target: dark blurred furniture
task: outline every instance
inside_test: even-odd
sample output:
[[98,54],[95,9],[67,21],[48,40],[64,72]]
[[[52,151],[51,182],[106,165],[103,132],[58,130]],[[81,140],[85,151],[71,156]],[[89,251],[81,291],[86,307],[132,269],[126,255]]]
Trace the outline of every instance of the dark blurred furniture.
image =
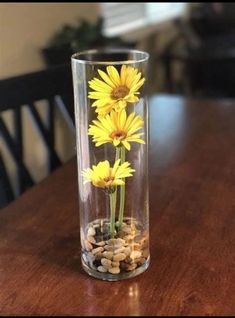
[[[167,92],[185,94],[193,96],[230,97],[235,97],[235,5],[230,3],[206,3],[192,12],[188,25],[179,21],[177,25],[179,33],[165,49],[161,57],[165,72],[165,88]],[[176,63],[180,64],[182,72],[181,81],[177,83],[174,79],[174,70]],[[192,42],[192,36],[197,39],[196,44]]]
[[[0,132],[4,142],[17,167],[18,185],[19,194],[23,193],[26,189],[32,186],[35,182],[32,177],[29,170],[24,163],[24,151],[25,145],[23,141],[22,106],[26,104],[35,126],[38,130],[47,149],[48,153],[48,170],[52,171],[62,163],[55,149],[54,122],[54,116],[55,108],[59,103],[74,124],[73,109],[73,100],[72,79],[71,68],[70,64],[67,64],[59,66],[50,68],[46,70],[36,72],[11,78],[0,80]],[[6,165],[0,152],[0,208],[14,199],[14,193],[7,172]],[[44,124],[34,104],[38,100],[45,100],[48,102],[47,113],[47,121],[48,125]],[[11,134],[1,114],[9,110],[13,111],[14,134]]]
[[193,28],[196,33],[201,39],[205,39],[209,36],[217,35],[221,34],[225,34],[230,31],[235,29],[235,3],[217,2],[209,2],[207,3],[202,3],[198,5],[191,10],[190,17],[190,24]]
[[[209,46],[205,45],[203,48],[193,49],[186,49],[176,50],[173,52],[167,54],[167,57],[164,57],[164,63],[166,75],[166,84],[167,90],[171,93],[184,93],[192,96],[211,97],[235,97],[235,49],[229,49],[219,48],[213,45]],[[174,66],[176,62],[181,63],[183,68],[182,82],[175,83],[173,78],[174,76]]]

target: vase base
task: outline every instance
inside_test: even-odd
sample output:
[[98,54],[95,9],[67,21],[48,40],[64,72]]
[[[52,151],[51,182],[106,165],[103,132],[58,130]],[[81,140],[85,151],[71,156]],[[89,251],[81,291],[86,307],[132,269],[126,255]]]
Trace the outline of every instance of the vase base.
[[87,274],[88,273],[91,276],[95,278],[107,281],[117,281],[126,279],[133,278],[139,275],[147,270],[149,266],[150,262],[150,256],[149,256],[144,264],[133,270],[129,272],[122,272],[118,274],[104,273],[99,272],[96,270],[89,267],[83,260],[82,258],[82,261],[81,259],[83,268]]
[[81,228],[82,238],[82,261],[83,267],[88,274],[100,279],[112,281],[133,277],[141,273],[147,269],[149,262],[149,235],[142,223],[133,218],[129,218],[125,217],[121,227],[117,221],[115,224],[115,236],[111,238],[110,235],[110,224],[108,219],[97,219],[90,223],[88,225],[84,233]]

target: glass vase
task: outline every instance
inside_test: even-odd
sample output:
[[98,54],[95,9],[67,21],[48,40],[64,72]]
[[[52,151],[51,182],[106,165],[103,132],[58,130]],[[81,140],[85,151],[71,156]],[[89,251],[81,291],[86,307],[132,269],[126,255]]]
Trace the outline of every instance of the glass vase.
[[134,50],[92,50],[72,55],[72,65],[75,105],[79,202],[80,224],[81,258],[83,269],[91,276],[105,280],[114,281],[133,277],[143,272],[147,269],[150,260],[149,249],[149,217],[148,172],[148,111],[146,94],[147,66],[149,55],[145,52]]

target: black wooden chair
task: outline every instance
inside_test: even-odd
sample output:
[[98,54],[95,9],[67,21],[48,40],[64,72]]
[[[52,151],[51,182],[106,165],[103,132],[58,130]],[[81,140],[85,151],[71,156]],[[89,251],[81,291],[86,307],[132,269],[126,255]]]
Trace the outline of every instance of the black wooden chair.
[[[36,72],[1,80],[0,81],[0,140],[5,144],[17,167],[18,189],[18,193],[21,194],[27,189],[35,184],[35,180],[33,178],[24,162],[24,148],[23,135],[22,114],[22,106],[27,105],[29,111],[35,126],[39,131],[48,153],[48,168],[49,173],[62,164],[61,160],[58,155],[55,148],[54,121],[55,107],[59,107],[66,118],[68,124],[74,129],[73,95],[71,65],[65,64]],[[1,147],[0,150],[0,207],[4,206],[14,199],[14,192],[7,172],[6,165],[1,154]],[[40,100],[47,100],[48,104],[47,119],[47,127],[42,120],[34,103]],[[9,130],[2,116],[2,113],[9,110],[13,111],[14,136]]]

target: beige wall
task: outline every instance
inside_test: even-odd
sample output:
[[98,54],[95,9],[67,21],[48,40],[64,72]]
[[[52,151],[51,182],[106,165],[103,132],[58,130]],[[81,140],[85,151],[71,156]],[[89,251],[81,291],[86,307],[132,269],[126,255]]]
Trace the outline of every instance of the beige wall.
[[[0,78],[4,78],[45,68],[45,64],[40,51],[47,43],[50,37],[66,23],[76,23],[79,19],[84,18],[90,21],[95,21],[99,11],[97,3],[0,3]],[[23,107],[23,122],[25,151],[24,156],[25,162],[32,175],[37,182],[41,180],[48,174],[47,167],[47,152],[35,127],[31,120],[26,107]],[[66,124],[61,114],[57,108],[55,125],[56,133],[56,149],[63,163],[65,162],[75,154],[75,135]],[[16,167],[0,135],[0,150],[7,165],[7,169],[16,193]],[[12,115],[10,111],[2,113],[2,115],[8,127],[12,128]],[[46,104],[41,102],[37,106],[42,118],[44,119]]]
[[28,72],[44,68],[44,62],[40,53],[40,49],[44,47],[51,36],[56,31],[65,23],[75,23],[80,18],[85,18],[92,22],[96,19],[99,9],[97,3],[0,3],[0,78],[4,78],[10,76]]

